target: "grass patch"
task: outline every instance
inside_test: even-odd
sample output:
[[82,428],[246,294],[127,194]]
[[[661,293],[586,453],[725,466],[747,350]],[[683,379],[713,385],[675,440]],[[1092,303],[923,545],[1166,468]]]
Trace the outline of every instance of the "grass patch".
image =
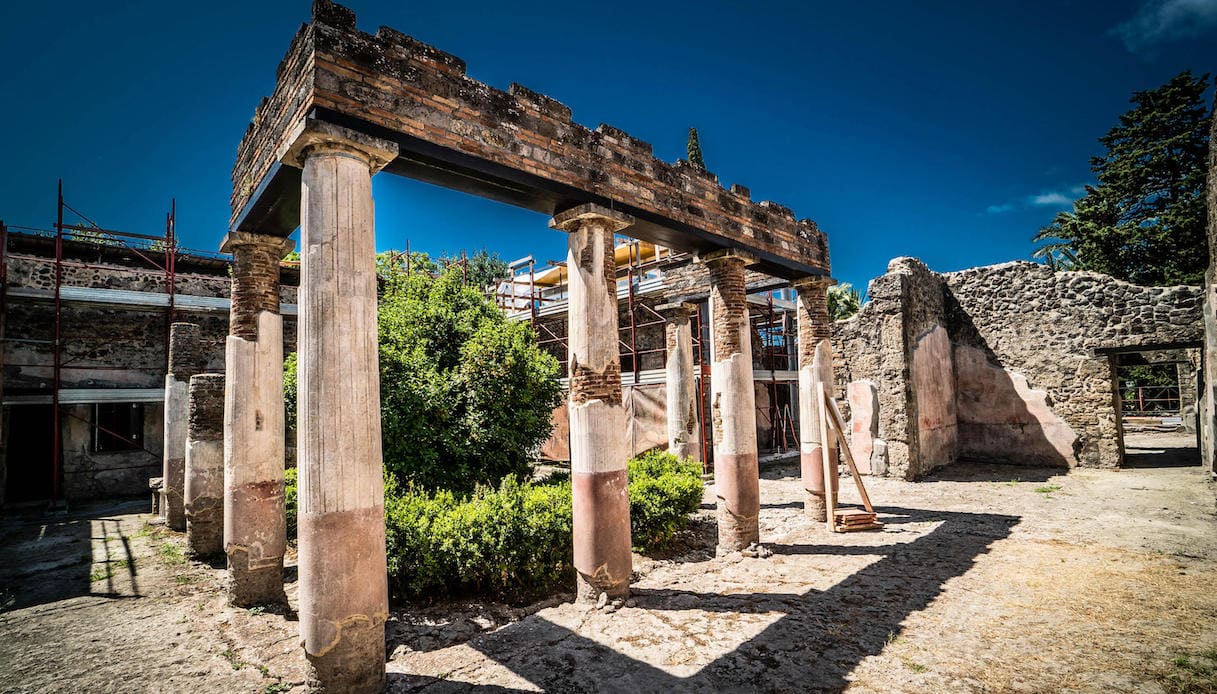
[[103,566],[93,569],[90,574],[90,583],[93,583],[108,579],[111,576],[107,566]]
[[236,653],[233,649],[229,648],[222,652],[220,655],[229,662],[233,670],[240,670],[247,664],[240,660]]
[[1035,488],[1035,492],[1042,495],[1046,498],[1052,498],[1052,494],[1061,490],[1063,488],[1059,485],[1053,484],[1049,484]]
[[177,545],[170,541],[165,541],[158,547],[157,552],[160,557],[165,563],[175,565],[182,565],[186,563],[186,558],[182,549]]
[[913,673],[922,674],[929,671],[929,668],[908,658],[902,657],[901,660],[904,666]]
[[251,607],[246,610],[248,615],[252,616],[256,616],[261,614],[265,612],[265,607],[261,606],[254,606],[256,607]]
[[1159,682],[1169,694],[1208,694],[1217,691],[1217,648],[1210,648],[1193,655],[1181,654],[1172,659],[1171,668],[1159,676]]
[[180,585],[193,584],[199,580],[198,576],[187,574],[179,574],[174,577],[175,582]]

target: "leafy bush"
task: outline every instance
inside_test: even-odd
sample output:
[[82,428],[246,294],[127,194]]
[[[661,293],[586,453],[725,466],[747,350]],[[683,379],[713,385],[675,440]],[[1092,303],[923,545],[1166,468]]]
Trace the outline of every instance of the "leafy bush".
[[497,488],[479,487],[466,499],[459,499],[448,491],[429,492],[411,485],[400,489],[391,477],[386,480],[386,521],[388,564],[391,588],[395,595],[411,599],[427,599],[460,594],[487,594],[517,600],[543,594],[573,579],[572,568],[570,487],[566,485],[533,486],[508,475]]
[[700,464],[690,459],[681,459],[665,451],[653,450],[629,461],[629,490],[632,543],[643,550],[656,550],[671,540],[675,533],[687,525],[689,515],[697,510],[702,501],[704,493]]
[[[394,594],[405,599],[432,599],[454,595],[483,594],[510,600],[521,600],[550,592],[573,581],[571,537],[572,523],[570,482],[559,478],[543,484],[523,483],[508,475],[497,488],[479,487],[465,499],[447,491],[430,492],[415,485],[399,486],[392,476],[386,476],[386,529],[390,585]],[[654,451],[630,462],[631,530],[636,547],[648,550],[659,548],[688,523],[688,515],[697,509],[704,493],[698,463]]]
[[286,525],[286,538],[290,543],[297,537],[298,500],[297,468],[286,468],[285,473],[285,503]]
[[[385,282],[378,312],[382,434],[385,467],[402,484],[469,493],[478,484],[496,485],[509,474],[527,478],[531,454],[549,435],[552,428],[551,413],[561,400],[557,361],[537,347],[535,336],[528,324],[511,322],[484,295],[462,284],[460,271],[451,269],[437,277],[421,273],[391,275]],[[294,421],[296,365],[294,354],[285,362],[285,398],[288,402],[289,421]]]
[[284,393],[286,430],[291,431],[296,430],[297,414],[298,370],[298,353],[292,352],[284,360]]
[[[571,538],[571,488],[568,479],[543,484],[522,483],[510,475],[495,488],[481,486],[465,498],[446,490],[430,492],[412,483],[402,487],[392,475],[386,475],[385,503],[388,567],[391,588],[396,596],[415,600],[474,594],[490,595],[509,600],[523,600],[550,592],[568,583],[573,577]],[[631,529],[635,546],[648,551],[659,548],[684,526],[703,498],[699,464],[664,453],[651,453],[630,462]],[[296,469],[287,470],[286,499],[289,538],[296,536],[297,492]]]

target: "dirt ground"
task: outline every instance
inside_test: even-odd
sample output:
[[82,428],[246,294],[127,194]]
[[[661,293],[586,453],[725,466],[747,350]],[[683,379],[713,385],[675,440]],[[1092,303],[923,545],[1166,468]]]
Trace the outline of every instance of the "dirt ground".
[[[676,549],[663,558],[637,557],[633,599],[614,611],[573,606],[566,595],[523,608],[469,601],[421,608],[399,605],[388,627],[389,692],[507,691],[600,692],[702,691],[1003,692],[1217,692],[1217,488],[1195,464],[1194,437],[1164,434],[1129,435],[1128,465],[1123,471],[1063,471],[974,464],[958,464],[919,484],[868,478],[867,487],[887,528],[879,532],[834,534],[802,515],[797,468],[774,468],[762,475],[762,540],[774,554],[765,558],[714,555],[713,509],[707,505]],[[13,515],[0,522],[0,690],[7,692],[106,691],[301,692],[304,675],[293,612],[229,609],[222,596],[223,569],[185,559],[180,536],[148,524],[143,503],[75,509],[70,516]],[[843,479],[842,502],[858,500],[849,479]],[[287,593],[295,606],[294,566]]]

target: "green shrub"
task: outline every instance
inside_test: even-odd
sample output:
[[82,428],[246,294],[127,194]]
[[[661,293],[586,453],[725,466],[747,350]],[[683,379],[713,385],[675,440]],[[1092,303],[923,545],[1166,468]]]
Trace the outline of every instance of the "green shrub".
[[[385,511],[388,571],[393,595],[410,600],[425,600],[466,595],[485,595],[518,602],[563,588],[573,582],[571,489],[569,477],[559,472],[542,483],[530,484],[508,475],[496,488],[481,486],[465,497],[446,490],[430,491],[411,483],[402,486],[393,475],[385,474]],[[700,464],[662,452],[650,452],[629,462],[629,487],[632,538],[636,549],[643,551],[659,549],[687,524],[689,514],[697,510],[703,497]],[[296,537],[297,499],[297,470],[286,470],[286,507],[289,539]]]
[[[561,402],[558,361],[537,346],[535,334],[527,323],[512,322],[488,299],[476,290],[463,285],[460,270],[450,270],[435,278],[427,274],[394,274],[384,282],[378,312],[382,439],[385,467],[403,484],[413,483],[426,488],[470,492],[478,484],[495,485],[512,473],[523,480],[529,475],[532,452],[551,434],[553,409]],[[294,353],[285,361],[285,395],[289,420],[294,425],[296,408],[296,359]]]
[[467,594],[493,595],[510,600],[521,600],[548,592],[573,579],[572,568],[570,487],[566,485],[533,486],[509,476],[495,489],[480,486],[466,499],[459,499],[448,491],[429,492],[414,486],[399,488],[391,476],[386,479],[386,523],[389,578],[393,594],[408,599],[426,599]]
[[653,450],[631,460],[628,467],[632,543],[642,550],[656,550],[669,542],[676,532],[687,526],[690,514],[696,511],[701,504],[704,494],[700,464],[690,459],[680,459],[668,452]]
[[287,468],[285,472],[285,503],[286,525],[286,537],[289,542],[293,542],[297,536],[298,499],[297,468]]

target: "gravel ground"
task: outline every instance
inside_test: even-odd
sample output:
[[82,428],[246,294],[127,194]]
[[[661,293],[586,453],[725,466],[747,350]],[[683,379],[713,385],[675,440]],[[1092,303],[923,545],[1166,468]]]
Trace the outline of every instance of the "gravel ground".
[[[779,467],[762,475],[762,539],[771,557],[714,556],[713,510],[707,503],[689,532],[664,557],[637,557],[633,599],[618,609],[596,610],[570,604],[566,595],[526,607],[467,601],[397,609],[388,627],[388,691],[490,691],[619,692],[684,691],[1029,692],[1084,691],[1217,691],[1217,545],[1216,486],[1194,465],[1194,437],[1150,433],[1129,435],[1129,466],[1121,471],[1053,470],[961,463],[922,483],[866,480],[885,530],[835,535],[802,515],[797,468]],[[293,613],[237,610],[224,606],[221,568],[183,559],[181,536],[148,524],[139,504],[84,507],[65,517],[7,515],[0,523],[0,669],[0,690],[8,692],[301,691],[304,675]],[[842,481],[842,502],[858,500],[848,479]],[[287,592],[295,605],[294,566]]]

